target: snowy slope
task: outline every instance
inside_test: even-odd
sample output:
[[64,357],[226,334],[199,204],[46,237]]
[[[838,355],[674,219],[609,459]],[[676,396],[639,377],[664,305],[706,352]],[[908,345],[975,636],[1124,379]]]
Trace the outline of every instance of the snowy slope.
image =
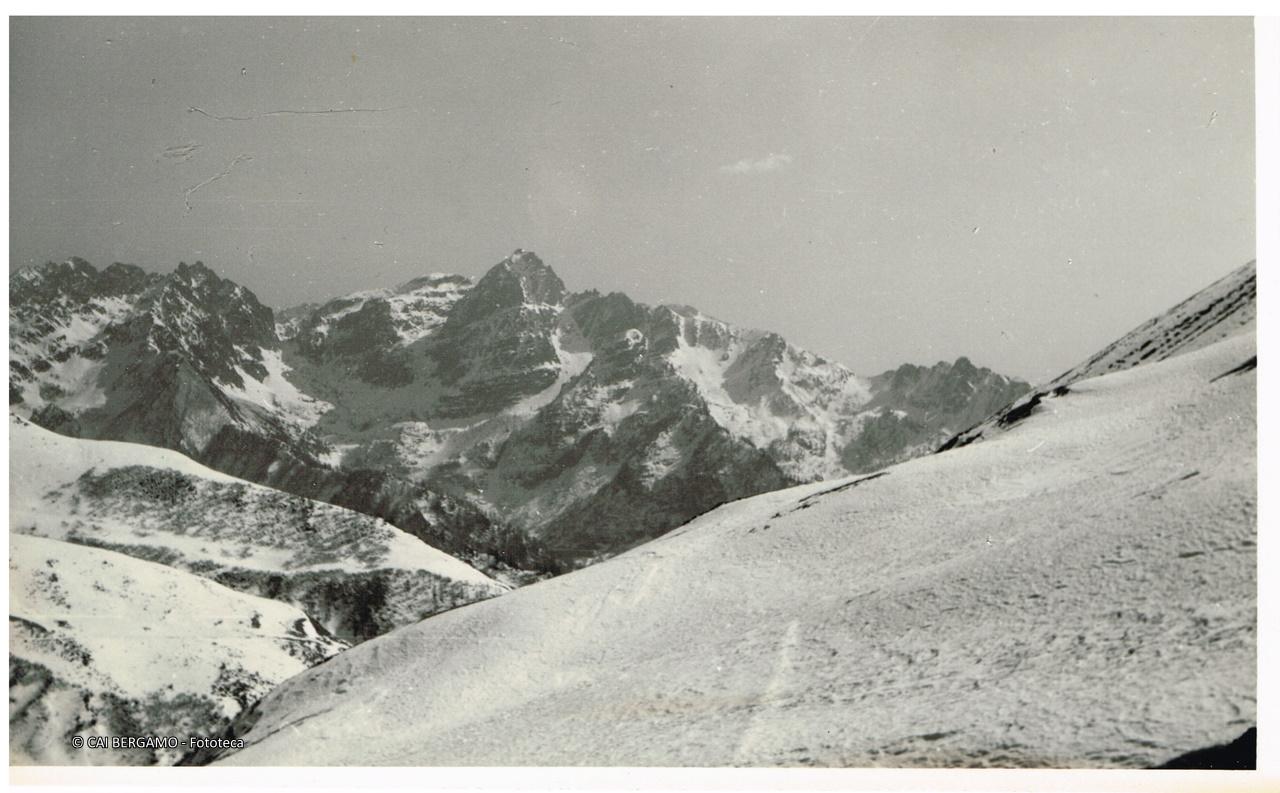
[[[1084,362],[1032,390],[982,421],[950,438],[938,450],[943,451],[967,445],[1013,425],[1048,402],[1069,392],[1077,381],[1158,361],[1196,350],[1236,334],[1255,333],[1256,317],[1256,262],[1250,261],[1163,313],[1143,323]],[[1245,368],[1257,367],[1255,357],[1239,364]]]
[[10,756],[11,763],[82,764],[174,762],[186,751],[181,746],[159,752],[71,748],[72,735],[212,735],[224,728],[229,719],[281,681],[339,652],[345,645],[320,633],[304,613],[288,605],[235,592],[203,578],[108,551],[29,536],[9,536]]
[[[349,640],[359,640],[444,609],[505,592],[505,588],[469,566],[381,520],[244,482],[204,467],[176,452],[128,443],[74,439],[44,430],[19,417],[10,417],[10,454],[15,463],[10,478],[10,530],[107,548],[205,575],[238,589],[272,596],[299,606],[333,632]],[[370,612],[354,623],[356,613]]]
[[1048,384],[1049,388],[1067,385],[1078,380],[1128,368],[1149,361],[1160,361],[1175,355],[1196,350],[1251,327],[1256,317],[1256,261],[1250,261],[1164,313],[1149,320],[1128,333],[1084,363],[1060,375]]
[[297,339],[312,346],[319,346],[342,319],[359,311],[372,300],[387,303],[398,345],[407,345],[427,336],[443,324],[451,308],[472,286],[470,279],[459,275],[433,273],[394,287],[359,291],[329,301],[321,306],[302,307],[304,311],[284,310],[285,322],[277,324],[277,335],[282,339]]
[[985,442],[898,465],[878,474],[772,492],[726,505],[659,539],[601,564],[379,637],[283,684],[239,722],[249,746],[223,759],[234,764],[541,765],[959,765],[1148,766],[1193,748],[1228,741],[1255,721],[1256,453],[1255,371],[1237,368],[1257,351],[1247,332],[1169,360],[1074,383],[1069,393]]
[[861,423],[855,419],[860,410],[871,398],[870,382],[840,365],[794,347],[775,334],[737,328],[686,307],[663,307],[677,326],[675,347],[665,356],[677,374],[694,385],[705,400],[714,419],[730,433],[762,449],[768,449],[784,471],[795,480],[808,481],[848,474],[841,460],[841,451],[858,433]]
[[295,431],[304,430],[314,426],[327,411],[331,410],[333,406],[299,391],[287,378],[288,366],[284,363],[280,350],[258,348],[257,357],[261,363],[263,373],[259,378],[239,367],[234,368],[240,379],[240,384],[223,383],[215,378],[215,383],[226,396],[261,409]]

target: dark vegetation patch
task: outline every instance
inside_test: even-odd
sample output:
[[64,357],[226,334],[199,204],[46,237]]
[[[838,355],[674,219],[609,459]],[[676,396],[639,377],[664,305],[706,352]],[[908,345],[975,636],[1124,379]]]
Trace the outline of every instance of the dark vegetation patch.
[[225,696],[234,699],[242,710],[252,705],[272,687],[270,682],[255,673],[238,666],[230,669],[225,662],[220,665],[219,673],[212,686],[213,693],[218,696]]
[[413,373],[408,364],[403,353],[398,351],[375,350],[362,358],[357,366],[356,373],[359,378],[370,384],[390,388],[397,388],[411,384],[414,379]]
[[111,469],[103,474],[97,474],[92,470],[88,471],[79,478],[80,491],[84,494],[97,499],[128,494],[155,503],[171,506],[179,504],[194,496],[198,490],[195,480],[191,477],[176,471],[144,466],[127,466]]
[[93,658],[89,650],[69,636],[63,633],[51,631],[35,622],[10,615],[10,630],[25,631],[32,645],[44,651],[68,661],[87,667],[92,666]]
[[[482,586],[452,580],[421,570],[383,569],[363,572],[321,571],[287,574],[226,567],[208,576],[221,585],[241,592],[290,604],[304,612],[322,637],[334,637],[348,643],[359,643],[409,623],[493,595],[492,591]],[[296,640],[287,644],[288,651],[311,667],[325,657],[300,623],[295,623],[291,633]]]
[[194,568],[198,565],[217,567],[215,562],[199,562],[195,564],[185,564],[185,557],[181,552],[165,546],[107,542],[79,532],[73,532],[67,536],[67,541],[86,546],[123,554],[135,558],[171,567],[190,570],[199,574]]

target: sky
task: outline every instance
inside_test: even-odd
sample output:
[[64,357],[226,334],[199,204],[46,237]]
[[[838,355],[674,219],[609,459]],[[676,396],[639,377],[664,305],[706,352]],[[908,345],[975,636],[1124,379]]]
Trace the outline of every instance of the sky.
[[267,306],[284,307],[445,271],[478,277],[517,247],[536,251],[573,290],[623,291],[642,303],[685,303],[728,322],[777,331],[793,343],[865,374],[959,357],[1034,381],[1047,379],[1255,256],[1253,32],[1251,20],[1238,18],[619,18],[11,19],[10,32],[10,268],[78,255],[100,266],[122,260],[163,272],[196,259],[252,290]]

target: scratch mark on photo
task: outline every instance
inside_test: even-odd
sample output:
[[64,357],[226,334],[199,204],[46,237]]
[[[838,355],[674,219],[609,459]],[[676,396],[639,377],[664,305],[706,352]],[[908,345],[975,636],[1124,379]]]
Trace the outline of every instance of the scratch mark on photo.
[[192,210],[190,199],[192,195],[199,190],[227,176],[234,170],[237,165],[254,159],[252,155],[239,155],[224,170],[212,176],[189,188],[184,191],[184,216],[188,215]]
[[216,121],[250,121],[272,116],[291,115],[326,115],[372,113],[383,113],[403,109],[405,106],[400,106],[388,108],[331,108],[311,110],[303,109],[286,109],[274,110],[247,116],[227,116],[210,113],[201,108],[194,106],[188,106],[188,112],[196,113]]

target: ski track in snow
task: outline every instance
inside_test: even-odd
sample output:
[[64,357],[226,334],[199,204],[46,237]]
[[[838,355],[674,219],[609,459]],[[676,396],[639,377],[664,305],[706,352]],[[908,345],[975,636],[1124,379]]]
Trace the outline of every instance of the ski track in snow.
[[763,713],[772,708],[776,707],[787,685],[788,677],[792,675],[793,655],[799,642],[800,622],[794,619],[788,625],[778,644],[774,670],[757,704],[759,712],[742,735],[733,764],[739,766],[748,765],[757,753],[756,744],[764,739],[764,724]]

